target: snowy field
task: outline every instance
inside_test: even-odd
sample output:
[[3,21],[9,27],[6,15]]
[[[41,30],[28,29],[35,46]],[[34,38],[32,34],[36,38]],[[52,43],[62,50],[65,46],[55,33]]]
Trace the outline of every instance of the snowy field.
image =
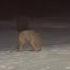
[[32,51],[27,51],[19,52],[15,51],[16,46],[17,46],[16,42],[17,32],[14,30],[15,31],[11,30],[6,31],[4,30],[5,31],[0,31],[0,70],[70,70],[70,31],[66,30],[60,30],[54,29],[56,30],[48,30],[41,32],[40,30],[43,41],[43,46],[42,50],[38,52]]

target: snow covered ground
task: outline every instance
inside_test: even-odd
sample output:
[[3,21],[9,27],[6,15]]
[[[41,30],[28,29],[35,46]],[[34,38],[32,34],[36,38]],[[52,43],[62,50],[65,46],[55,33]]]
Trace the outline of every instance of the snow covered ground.
[[39,31],[41,32],[41,34],[43,41],[43,46],[42,50],[38,52],[32,51],[27,51],[19,52],[15,51],[16,45],[17,47],[16,40],[17,34],[16,30],[12,31],[14,30],[7,30],[9,31],[3,30],[5,31],[0,31],[0,70],[70,70],[70,31],[66,30],[60,30],[56,29],[54,30],[50,29],[52,30]]

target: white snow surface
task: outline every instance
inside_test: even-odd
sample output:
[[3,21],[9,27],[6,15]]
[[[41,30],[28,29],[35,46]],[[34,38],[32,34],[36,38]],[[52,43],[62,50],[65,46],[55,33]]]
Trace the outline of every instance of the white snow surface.
[[16,41],[17,33],[14,29],[14,31],[10,30],[12,31],[0,31],[0,70],[70,70],[70,32],[68,31],[49,31],[43,32],[39,31],[41,32],[44,44],[42,47],[42,50],[38,52],[34,51],[25,51],[19,52],[15,51],[16,45],[17,47]]

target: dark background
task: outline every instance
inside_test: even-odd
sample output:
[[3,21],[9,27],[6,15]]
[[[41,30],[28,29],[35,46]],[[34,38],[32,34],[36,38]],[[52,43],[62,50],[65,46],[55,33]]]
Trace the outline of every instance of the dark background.
[[[70,23],[69,25],[70,19],[70,4],[69,0],[15,0],[13,1],[8,0],[2,1],[0,3],[0,22],[1,20],[0,24],[0,28],[3,29],[10,29],[8,28],[14,29],[18,24],[22,24],[20,22],[22,22],[23,25],[23,21],[19,20],[19,21],[17,20],[22,18],[19,17],[24,16],[26,17],[26,15],[29,19],[30,20],[29,22],[27,18],[26,22],[27,20],[30,24],[30,21],[34,21],[33,22],[35,25],[37,23],[38,25],[38,21],[41,22],[40,20],[43,20],[41,24],[42,25],[44,24],[42,24],[45,20],[45,23],[43,23],[47,26],[50,22],[52,24],[49,26],[54,25],[52,26],[56,25],[63,26],[61,25],[65,26],[68,25],[69,27]],[[43,18],[44,19],[39,19],[39,18]],[[24,20],[23,18],[22,20]],[[36,22],[35,20],[36,18]],[[17,23],[18,21],[19,23]]]

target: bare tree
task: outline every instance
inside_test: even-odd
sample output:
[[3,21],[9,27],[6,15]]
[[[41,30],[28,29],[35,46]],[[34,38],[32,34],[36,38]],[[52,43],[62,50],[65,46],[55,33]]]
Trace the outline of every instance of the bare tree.
[[29,28],[28,27],[29,23],[28,20],[23,18],[24,17],[17,16],[16,24],[17,26],[17,31],[19,32],[23,30],[28,30]]

